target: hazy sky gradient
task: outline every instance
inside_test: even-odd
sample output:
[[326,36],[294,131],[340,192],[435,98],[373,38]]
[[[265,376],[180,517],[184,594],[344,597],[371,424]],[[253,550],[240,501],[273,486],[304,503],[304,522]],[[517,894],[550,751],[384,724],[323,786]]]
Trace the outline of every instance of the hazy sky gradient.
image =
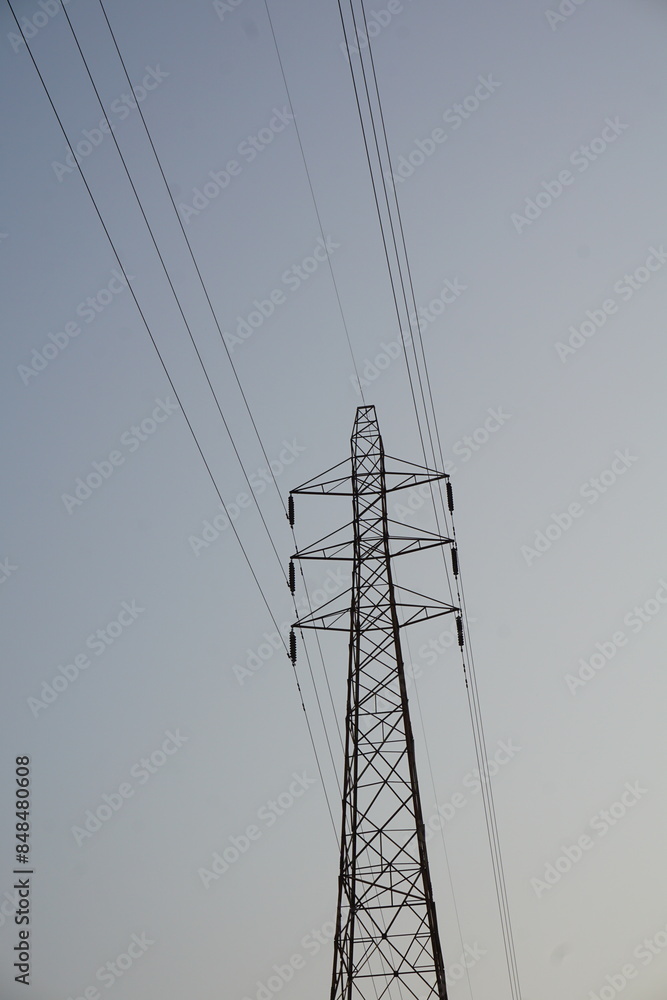
[[[654,0],[585,0],[560,22],[546,16],[557,4],[404,0],[372,43],[395,170],[437,127],[448,137],[397,187],[419,305],[428,306],[448,280],[466,288],[423,332],[445,455],[452,464],[459,540],[489,750],[504,741],[521,748],[499,771],[494,787],[524,1000],[589,1000],[631,962],[637,973],[621,991],[627,1000],[663,1000],[667,947],[644,959],[641,945],[667,928],[664,832],[667,815],[664,736],[666,604],[651,602],[667,580],[664,347],[667,263],[625,280],[667,250],[664,190],[665,7]],[[267,640],[275,628],[231,528],[211,528],[220,504],[131,296],[112,276],[118,266],[77,171],[63,172],[67,146],[6,5],[0,23],[4,173],[2,215],[4,533],[0,555],[12,567],[1,586],[5,642],[0,896],[12,887],[13,758],[30,753],[33,772],[33,995],[43,1000],[73,1000],[100,982],[95,973],[142,933],[155,943],[110,988],[114,998],[256,1000],[263,984],[296,954],[305,961],[278,993],[289,1000],[328,997],[332,949],[305,937],[335,918],[337,849],[320,779],[269,825],[263,807],[318,774],[289,660]],[[107,10],[133,82],[160,79],[141,104],[176,203],[185,207],[233,159],[241,169],[198,215],[181,208],[189,238],[282,494],[347,456],[356,404],[352,362],[328,262],[303,281],[284,276],[314,251],[321,234],[263,1],[243,0],[226,13],[210,3],[109,0]],[[418,438],[401,358],[376,375],[397,332],[336,2],[269,2],[275,31],[352,347],[390,454],[418,462]],[[428,841],[446,963],[454,970],[465,945],[485,953],[469,971],[474,1000],[509,998],[501,940],[462,676],[453,649],[430,656],[427,645],[452,624],[443,618],[408,635],[436,790],[431,783],[419,710],[412,698],[425,815],[462,794],[465,803],[444,826],[451,882],[439,833]],[[265,462],[136,111],[112,110],[129,90],[97,1],[66,5],[106,107],[101,112],[62,11],[33,33],[31,48],[74,145],[108,114],[247,472],[258,485]],[[225,501],[231,508],[248,488],[110,136],[104,133],[81,165]],[[347,659],[344,635],[322,638],[333,708],[315,642],[308,644],[334,757],[330,758],[305,656],[296,663],[337,828],[341,756],[334,716],[341,720]],[[279,625],[294,617],[288,593],[255,504],[233,522]],[[350,519],[345,504],[300,497],[296,525],[300,545]],[[254,491],[284,567],[294,546],[274,487]],[[198,872],[254,823],[262,836],[207,889]],[[126,781],[135,793],[79,846],[72,830]],[[85,651],[91,663],[47,708],[32,711],[28,701]],[[530,884],[586,833],[594,846],[548,891]],[[0,927],[3,997],[25,996],[11,969],[15,927],[6,915]],[[604,836],[590,823],[637,781],[646,792]],[[100,656],[86,642],[134,601],[142,610]],[[566,169],[573,179],[529,225],[511,220]],[[566,681],[620,630],[627,641],[579,688]],[[78,506],[62,499],[115,451],[115,470]],[[232,343],[239,322],[278,289],[276,310],[241,344]],[[556,348],[610,299],[616,308],[572,354]],[[524,551],[575,502],[582,512],[540,556]],[[161,749],[167,730],[188,740],[143,782],[137,763]],[[452,109],[474,93],[481,75],[499,85],[464,122]],[[250,162],[238,147],[285,116],[289,122]],[[70,323],[81,330],[30,376],[25,369]],[[311,591],[348,586],[315,564],[306,571]],[[595,148],[609,118],[619,133],[582,170],[580,147]],[[132,430],[157,409],[166,419],[141,441]],[[420,589],[444,598],[444,582],[433,567]],[[470,997],[467,980],[452,977],[452,1000]],[[494,433],[482,431],[491,409],[506,415]],[[625,469],[592,484],[617,458],[626,453]],[[16,0],[17,16],[33,19],[40,6]],[[426,503],[410,519],[428,525]],[[89,296],[102,310],[87,323]]]

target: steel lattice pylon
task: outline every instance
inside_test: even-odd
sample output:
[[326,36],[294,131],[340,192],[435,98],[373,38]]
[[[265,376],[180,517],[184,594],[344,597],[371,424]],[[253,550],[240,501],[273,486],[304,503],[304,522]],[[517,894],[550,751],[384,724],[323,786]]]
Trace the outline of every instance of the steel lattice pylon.
[[[430,876],[400,638],[402,625],[449,613],[458,613],[458,609],[395,586],[392,576],[392,558],[437,545],[453,544],[451,539],[409,526],[410,535],[395,534],[387,512],[387,493],[438,479],[446,479],[449,499],[452,491],[445,474],[396,460],[398,469],[385,469],[385,457],[374,406],[358,407],[352,437],[350,474],[325,478],[347,462],[292,492],[350,496],[353,504],[352,537],[338,538],[338,531],[294,555],[300,559],[326,558],[352,561],[351,602],[344,607],[330,609],[331,603],[296,622],[294,627],[350,630],[345,759],[339,885],[331,1000],[447,1000],[444,966]],[[410,598],[398,601],[397,593]]]

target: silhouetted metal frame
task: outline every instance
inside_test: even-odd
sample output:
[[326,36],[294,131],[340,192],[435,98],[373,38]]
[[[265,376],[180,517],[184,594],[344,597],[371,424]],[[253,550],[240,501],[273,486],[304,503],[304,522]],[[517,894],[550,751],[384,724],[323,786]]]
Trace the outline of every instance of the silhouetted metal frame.
[[[391,561],[394,556],[428,547],[450,544],[453,540],[421,530],[409,536],[390,536],[387,493],[447,477],[444,473],[404,463],[411,471],[393,473],[403,481],[388,488],[385,455],[373,406],[359,406],[351,441],[350,476],[324,480],[339,464],[291,493],[352,496],[353,508],[353,540],[319,548],[335,531],[293,557],[353,560],[349,607],[322,613],[338,597],[296,622],[294,628],[342,629],[338,622],[348,613],[349,642],[344,776],[337,912],[331,992],[331,1000],[349,1000],[364,996],[364,980],[386,980],[381,996],[389,990],[386,971],[372,972],[371,957],[377,950],[383,967],[391,962],[378,943],[384,940],[396,953],[393,976],[419,1000],[425,992],[415,993],[404,977],[418,977],[428,991],[426,999],[447,1000],[444,965],[430,875],[400,636],[401,628],[412,622],[460,610],[448,604],[409,604],[396,601],[396,590],[422,596],[394,585]],[[416,917],[416,928],[402,945],[376,922],[371,910],[394,911],[392,925],[405,907]],[[360,764],[365,776],[378,756],[384,768],[376,791],[361,812],[359,804]],[[371,814],[384,786],[389,784],[398,801],[397,809],[379,826]],[[391,829],[390,823],[405,809],[409,813],[410,829]],[[376,931],[363,937],[358,928],[358,916],[363,912]],[[360,712],[378,720],[363,732],[364,747],[360,745]],[[378,854],[378,863],[369,858],[368,870],[359,870],[358,863],[365,852]],[[410,956],[416,949],[420,958],[427,954],[429,963],[423,970]],[[365,671],[375,663],[386,673],[378,679]],[[412,612],[405,622],[399,622],[398,607]],[[384,690],[388,709],[378,710],[378,699]],[[391,541],[400,541],[405,548],[392,554]],[[407,758],[408,779],[398,771]],[[406,786],[399,796],[394,784]],[[352,555],[340,554],[351,544]],[[369,598],[374,591],[378,599],[373,605]],[[374,884],[377,888],[377,901],[371,893]],[[410,847],[416,836],[417,852]],[[392,902],[383,902],[388,891]],[[372,786],[365,780],[364,791]]]

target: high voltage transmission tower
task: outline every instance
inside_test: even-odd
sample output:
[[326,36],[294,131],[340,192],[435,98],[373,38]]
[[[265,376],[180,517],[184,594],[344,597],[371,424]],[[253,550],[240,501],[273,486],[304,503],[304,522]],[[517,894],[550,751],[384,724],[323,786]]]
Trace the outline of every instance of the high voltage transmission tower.
[[[408,534],[395,530],[407,527],[388,518],[387,497],[392,492],[445,479],[450,510],[453,496],[446,474],[391,458],[387,467],[374,406],[358,407],[351,440],[351,457],[290,493],[289,518],[294,523],[294,494],[352,496],[353,522],[295,554],[294,559],[342,559],[352,563],[351,604],[336,608],[337,598],[296,622],[294,627],[350,631],[339,885],[331,1000],[426,1000],[447,998],[444,966],[430,876],[401,643],[402,627],[448,613],[456,614],[460,645],[463,641],[463,627],[459,609],[398,586],[393,581],[392,559],[435,546],[451,545],[454,573],[459,573],[454,540],[411,526]],[[295,590],[294,563],[290,564],[290,587]],[[297,656],[294,632],[290,643],[292,659]]]

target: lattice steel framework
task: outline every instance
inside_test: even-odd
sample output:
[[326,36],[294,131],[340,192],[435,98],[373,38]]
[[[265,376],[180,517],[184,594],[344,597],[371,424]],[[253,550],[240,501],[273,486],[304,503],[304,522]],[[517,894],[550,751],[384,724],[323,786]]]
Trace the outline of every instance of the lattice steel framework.
[[[410,534],[395,534],[387,510],[388,493],[445,478],[451,507],[451,488],[446,474],[392,459],[398,468],[387,469],[374,406],[358,407],[351,442],[351,467],[346,474],[337,474],[349,460],[295,490],[294,494],[351,495],[354,515],[351,524],[294,555],[299,559],[339,559],[352,561],[351,601],[339,608],[337,599],[295,623],[295,628],[350,629],[340,867],[331,1000],[447,1000],[444,966],[430,877],[400,636],[402,626],[446,613],[456,613],[462,642],[459,609],[396,586],[392,577],[392,558],[438,545],[451,545],[455,572],[458,564],[451,539],[409,526]],[[290,499],[290,517],[293,522],[294,500]],[[294,589],[293,567],[289,576]]]

